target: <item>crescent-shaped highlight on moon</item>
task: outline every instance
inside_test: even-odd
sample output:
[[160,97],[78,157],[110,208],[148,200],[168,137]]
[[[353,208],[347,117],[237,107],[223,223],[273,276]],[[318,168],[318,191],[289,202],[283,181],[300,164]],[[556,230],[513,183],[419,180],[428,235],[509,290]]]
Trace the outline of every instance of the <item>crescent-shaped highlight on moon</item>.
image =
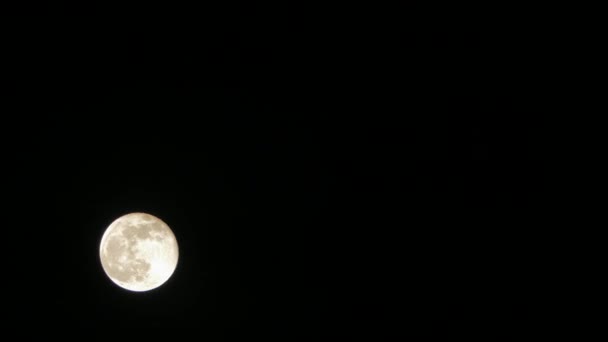
[[131,213],[120,217],[111,223],[104,233],[100,245],[100,257],[102,266],[106,274],[114,283],[127,290],[141,292],[155,289],[167,281],[172,275],[176,268],[178,260],[178,245],[174,234],[167,224],[160,219],[152,215],[144,213]]

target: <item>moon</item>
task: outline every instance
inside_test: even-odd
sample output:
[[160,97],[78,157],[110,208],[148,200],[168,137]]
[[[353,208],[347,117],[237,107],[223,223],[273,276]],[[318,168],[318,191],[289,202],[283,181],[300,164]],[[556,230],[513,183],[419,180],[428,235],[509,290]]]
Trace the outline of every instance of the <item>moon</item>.
[[176,268],[178,260],[178,245],[174,234],[167,224],[160,219],[152,215],[144,213],[131,213],[120,217],[113,221],[105,231],[101,240],[99,252],[102,266],[106,274],[114,283],[123,288],[132,291],[140,292],[152,290],[164,284],[172,275]]

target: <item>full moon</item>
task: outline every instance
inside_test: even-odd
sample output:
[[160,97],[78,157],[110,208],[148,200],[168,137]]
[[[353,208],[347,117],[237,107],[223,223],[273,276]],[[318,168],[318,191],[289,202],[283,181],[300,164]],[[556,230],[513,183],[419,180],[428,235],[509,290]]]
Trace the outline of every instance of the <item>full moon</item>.
[[165,222],[155,216],[144,213],[131,213],[120,217],[111,223],[104,233],[100,245],[100,257],[102,266],[106,274],[114,283],[123,288],[132,291],[141,292],[155,289],[167,281],[172,275],[177,265],[178,259],[178,247],[176,239],[172,231]]

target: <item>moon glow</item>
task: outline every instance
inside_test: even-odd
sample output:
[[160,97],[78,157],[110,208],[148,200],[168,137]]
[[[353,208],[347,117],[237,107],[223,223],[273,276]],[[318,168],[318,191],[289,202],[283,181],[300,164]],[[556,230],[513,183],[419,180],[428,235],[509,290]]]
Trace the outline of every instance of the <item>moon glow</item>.
[[100,245],[100,257],[102,266],[106,274],[114,283],[127,290],[139,292],[151,290],[160,286],[171,277],[177,265],[178,259],[178,247],[176,239],[172,231],[165,222],[152,215],[144,213],[132,213],[120,217],[111,223],[104,233]]

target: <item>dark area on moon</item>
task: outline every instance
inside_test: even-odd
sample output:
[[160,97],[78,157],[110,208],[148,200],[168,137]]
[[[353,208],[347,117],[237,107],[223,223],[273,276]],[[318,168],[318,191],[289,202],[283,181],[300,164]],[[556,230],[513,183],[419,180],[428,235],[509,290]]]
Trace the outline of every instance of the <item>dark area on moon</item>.
[[[142,282],[143,277],[150,268],[150,264],[144,260],[135,257],[136,252],[135,247],[137,238],[142,239],[147,239],[152,238],[151,233],[153,226],[146,226],[140,227],[130,224],[119,224],[118,226],[124,225],[125,226],[119,235],[127,239],[126,243],[120,236],[115,236],[109,237],[107,249],[101,251],[104,255],[109,256],[105,270],[112,277],[119,281],[126,282],[135,279]],[[133,261],[124,266],[120,260],[125,257]],[[118,268],[119,265],[125,268]]]
[[[19,328],[20,334],[87,340],[106,335],[161,341],[390,341],[521,340],[533,311],[526,300],[534,277],[535,246],[541,225],[535,214],[542,185],[534,146],[539,124],[516,96],[519,55],[512,53],[506,36],[465,20],[439,26],[407,11],[383,11],[406,16],[371,25],[367,10],[359,16],[326,10],[306,12],[304,8],[292,8],[289,15],[269,15],[280,9],[251,4],[232,8],[225,1],[204,10],[174,9],[167,3],[109,12],[153,22],[143,25],[131,23],[118,34],[107,32],[119,22],[74,15],[71,24],[58,19],[41,26],[26,18],[13,25],[5,47],[9,58],[0,129],[3,207],[3,331]],[[130,212],[146,212],[161,218],[172,228],[179,245],[179,263],[171,279],[155,290],[136,294],[114,286],[104,273],[99,258],[99,244],[104,230],[115,218]],[[49,11],[73,11],[73,7],[56,4]],[[106,9],[82,3],[92,13]],[[164,21],[173,12],[177,25]]]
[[100,252],[108,259],[101,261],[105,271],[112,278],[121,282],[128,283],[134,280],[140,282],[147,279],[147,274],[151,267],[150,263],[147,260],[137,257],[137,241],[154,239],[161,241],[166,235],[160,223],[151,223],[153,219],[146,213],[137,217],[143,222],[135,223],[126,221],[128,218],[111,225],[116,233],[108,236],[107,247]]

